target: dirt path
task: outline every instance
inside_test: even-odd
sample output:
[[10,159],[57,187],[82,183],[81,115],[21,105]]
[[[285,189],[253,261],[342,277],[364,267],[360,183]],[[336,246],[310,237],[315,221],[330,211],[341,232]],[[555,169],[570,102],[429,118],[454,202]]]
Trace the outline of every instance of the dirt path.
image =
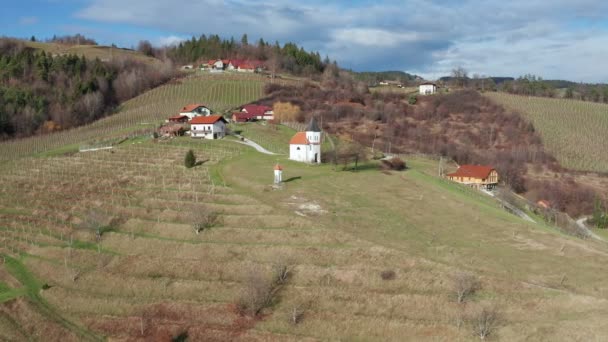
[[589,229],[586,224],[585,224],[588,219],[588,217],[583,217],[576,220],[576,224],[582,229],[587,230],[590,235],[592,238],[605,242],[607,241],[602,238],[602,237],[596,234],[591,230],[593,229]]
[[243,144],[248,145],[256,149],[258,152],[270,155],[275,155],[277,154],[267,150],[255,142],[238,135],[235,136],[240,139],[242,140],[236,141]]

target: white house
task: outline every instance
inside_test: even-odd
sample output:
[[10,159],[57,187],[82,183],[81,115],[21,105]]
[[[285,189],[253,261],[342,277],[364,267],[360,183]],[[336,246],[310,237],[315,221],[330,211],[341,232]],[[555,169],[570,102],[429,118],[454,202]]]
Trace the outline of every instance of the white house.
[[436,93],[437,89],[437,88],[436,84],[430,82],[426,82],[419,85],[419,93],[423,95],[430,95]]
[[290,159],[292,160],[309,163],[321,163],[321,131],[314,117],[313,116],[305,132],[298,132],[290,139]]
[[211,114],[211,110],[203,104],[190,104],[188,105],[183,107],[180,111],[180,115],[185,116],[187,116],[189,120],[190,120],[195,117],[200,116],[208,116]]
[[226,133],[226,125],[227,121],[222,116],[218,115],[211,115],[209,116],[198,116],[193,118],[190,122],[190,134],[192,138],[219,139],[223,138]]

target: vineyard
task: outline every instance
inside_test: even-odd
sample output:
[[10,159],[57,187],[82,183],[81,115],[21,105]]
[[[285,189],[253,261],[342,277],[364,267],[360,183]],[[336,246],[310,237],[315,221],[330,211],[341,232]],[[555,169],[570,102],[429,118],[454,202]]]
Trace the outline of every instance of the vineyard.
[[135,133],[140,135],[146,132],[150,134],[164,119],[175,114],[187,103],[204,103],[216,112],[222,113],[227,110],[259,99],[263,93],[263,86],[269,80],[263,76],[226,74],[227,75],[199,75],[176,81],[151,90],[123,104],[117,113],[85,126],[70,130],[12,141],[0,143],[0,161],[59,149],[63,152],[67,150],[74,151],[78,150],[78,144],[85,143],[102,138],[115,138]]
[[545,145],[556,157],[564,167],[576,170],[603,172],[608,172],[608,139],[604,138],[608,135],[608,105],[590,102],[564,99],[556,99],[537,97],[528,97],[508,94],[500,92],[492,92],[485,95],[498,103],[521,113],[533,122],[534,126],[540,133]]

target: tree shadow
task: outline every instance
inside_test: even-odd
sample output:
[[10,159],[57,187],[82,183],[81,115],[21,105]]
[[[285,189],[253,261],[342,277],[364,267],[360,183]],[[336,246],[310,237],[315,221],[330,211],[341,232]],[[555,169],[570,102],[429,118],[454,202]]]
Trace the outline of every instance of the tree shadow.
[[194,165],[194,166],[198,166],[202,165],[210,160],[211,159],[207,159],[205,160],[197,161]]
[[303,177],[300,176],[295,176],[297,177],[292,177],[285,180],[284,179],[283,183],[293,182],[291,181],[299,180]]

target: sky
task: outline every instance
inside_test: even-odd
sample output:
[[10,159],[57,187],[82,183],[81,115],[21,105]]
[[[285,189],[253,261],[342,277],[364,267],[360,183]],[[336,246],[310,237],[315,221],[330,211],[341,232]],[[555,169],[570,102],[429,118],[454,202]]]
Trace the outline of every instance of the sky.
[[457,66],[464,67],[470,75],[503,76],[537,75],[547,79],[565,79],[580,82],[608,82],[608,1],[602,0],[461,0],[375,0],[304,1],[270,0],[4,0],[0,14],[0,35],[28,38],[33,35],[40,39],[59,35],[81,33],[96,40],[101,44],[115,44],[125,47],[136,46],[139,40],[148,40],[156,45],[170,44],[202,34],[218,34],[223,37],[239,39],[246,32],[251,42],[263,37],[265,41],[294,42],[338,62],[339,66],[359,71],[401,70],[432,79],[447,75]]

